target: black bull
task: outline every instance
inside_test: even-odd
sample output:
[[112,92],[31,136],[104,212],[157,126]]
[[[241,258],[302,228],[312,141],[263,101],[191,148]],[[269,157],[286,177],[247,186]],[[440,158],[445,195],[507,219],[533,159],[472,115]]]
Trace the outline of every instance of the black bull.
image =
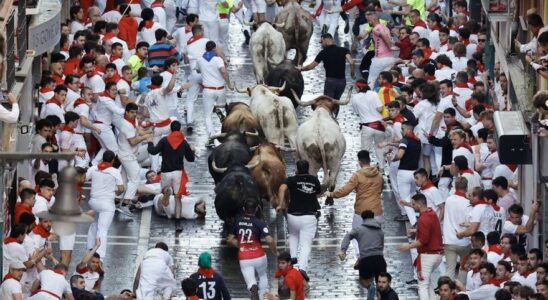
[[246,142],[245,135],[238,133],[231,133],[221,140],[222,144],[215,148],[209,156],[208,159],[208,168],[211,175],[214,180],[215,184],[217,184],[222,180],[226,173],[216,172],[213,168],[213,160],[215,160],[216,166],[220,168],[235,166],[244,166],[251,160],[252,154]]
[[302,97],[304,90],[304,81],[303,77],[301,73],[293,64],[290,60],[286,60],[269,73],[266,78],[266,85],[272,86],[281,87],[285,81],[286,87],[280,94],[280,96],[284,96],[290,98],[295,108],[299,105],[291,92],[291,89],[294,89],[298,96]]

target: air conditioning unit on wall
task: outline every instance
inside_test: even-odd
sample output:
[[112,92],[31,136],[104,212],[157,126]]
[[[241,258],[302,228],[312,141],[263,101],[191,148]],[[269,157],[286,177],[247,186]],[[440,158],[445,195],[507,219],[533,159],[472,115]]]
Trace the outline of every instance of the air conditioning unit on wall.
[[531,164],[532,160],[530,136],[530,132],[526,125],[523,115],[520,111],[498,111],[494,113],[495,135],[500,162],[503,164]]

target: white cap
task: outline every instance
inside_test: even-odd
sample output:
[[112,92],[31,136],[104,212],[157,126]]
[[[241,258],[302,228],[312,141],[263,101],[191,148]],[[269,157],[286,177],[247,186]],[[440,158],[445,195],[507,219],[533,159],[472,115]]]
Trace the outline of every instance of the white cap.
[[22,269],[26,269],[25,265],[22,262],[18,261],[14,261],[10,263],[9,266],[10,269],[18,269],[16,270]]

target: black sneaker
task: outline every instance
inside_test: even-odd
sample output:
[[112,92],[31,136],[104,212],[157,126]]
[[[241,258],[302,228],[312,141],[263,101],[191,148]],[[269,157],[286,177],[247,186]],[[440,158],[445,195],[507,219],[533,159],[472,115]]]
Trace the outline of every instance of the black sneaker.
[[409,219],[407,215],[402,215],[395,217],[394,220],[400,222],[405,222],[409,221]]
[[250,299],[253,300],[260,300],[259,294],[259,290],[257,284],[255,284],[251,287],[250,292]]
[[175,221],[175,229],[176,233],[179,233],[183,231],[182,224],[181,225],[181,221],[182,220],[178,219],[173,220]]
[[344,33],[347,34],[348,34],[350,29],[349,25],[349,21],[347,17],[345,20],[345,22]]
[[187,126],[186,131],[187,135],[192,135],[193,131],[193,127],[190,125],[191,126]]
[[324,205],[326,206],[330,206],[334,205],[334,199],[331,197],[327,197],[325,200]]
[[208,139],[205,144],[205,147],[208,148],[214,148],[215,146],[214,140],[212,139]]
[[225,116],[221,110],[219,109],[215,109],[215,112],[221,123],[223,123],[226,117]]
[[249,30],[244,30],[243,35],[244,33],[245,39],[245,44],[248,45],[249,45],[250,40],[251,36]]
[[413,279],[405,282],[407,283],[405,284],[410,285],[414,285],[418,284],[418,281],[415,279]]

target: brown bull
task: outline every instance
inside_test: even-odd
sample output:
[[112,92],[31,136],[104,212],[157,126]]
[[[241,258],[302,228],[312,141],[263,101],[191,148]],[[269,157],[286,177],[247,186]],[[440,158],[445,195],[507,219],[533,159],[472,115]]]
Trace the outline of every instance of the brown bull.
[[275,208],[279,206],[278,199],[278,190],[280,186],[286,179],[285,167],[279,147],[271,143],[264,143],[257,146],[255,150],[252,158],[249,164],[254,164],[258,161],[260,161],[258,165],[251,170],[251,175],[257,184],[261,192],[262,197],[270,202],[271,207]]
[[227,106],[227,116],[223,122],[221,130],[222,133],[236,132],[245,133],[254,133],[252,134],[246,134],[246,143],[250,146],[257,146],[264,138],[264,133],[258,121],[252,113],[248,105],[244,103],[235,102],[237,103],[232,103]]
[[313,31],[313,27],[314,21],[312,15],[302,7],[297,0],[277,0],[279,6],[283,6],[283,8],[276,17],[274,23],[278,31],[282,33],[285,42],[286,50],[295,49],[296,53],[294,63],[299,66],[302,65],[306,58],[310,41]]

